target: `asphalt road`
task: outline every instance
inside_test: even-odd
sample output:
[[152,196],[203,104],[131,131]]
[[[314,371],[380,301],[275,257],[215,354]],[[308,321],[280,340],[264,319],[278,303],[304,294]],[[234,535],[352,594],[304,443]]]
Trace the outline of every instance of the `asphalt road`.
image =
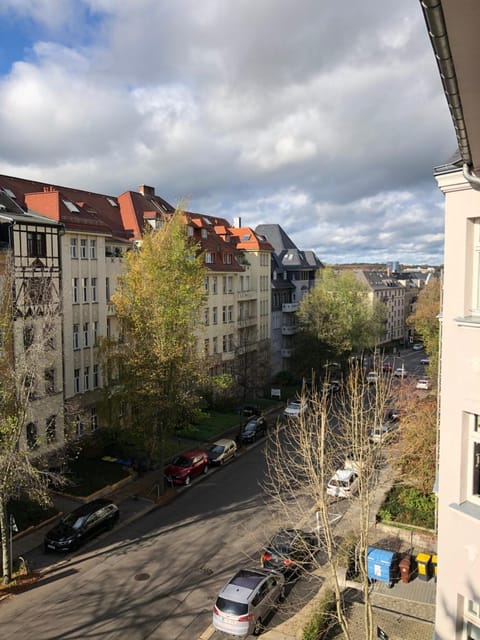
[[[173,502],[156,510],[138,521],[103,535],[51,572],[28,591],[0,604],[0,623],[3,637],[32,638],[39,640],[101,639],[156,640],[194,640],[210,623],[213,603],[220,588],[240,566],[258,565],[260,548],[278,526],[268,511],[268,499],[261,486],[263,474],[263,443],[226,466],[193,483]],[[288,599],[290,608],[300,606],[317,586],[307,581],[302,589],[297,584]]]

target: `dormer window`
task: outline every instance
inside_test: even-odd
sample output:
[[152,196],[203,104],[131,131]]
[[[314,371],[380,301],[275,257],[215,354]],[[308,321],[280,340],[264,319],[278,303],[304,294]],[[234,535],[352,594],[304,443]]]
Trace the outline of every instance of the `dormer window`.
[[201,231],[201,235],[202,239],[206,239],[208,234],[206,229],[204,228],[202,228]]
[[65,205],[70,212],[75,213],[79,213],[80,211],[78,207],[75,204],[68,200],[63,200],[64,205]]
[[187,226],[187,233],[189,237],[193,237],[194,233],[194,231],[193,227],[189,226]]
[[225,253],[223,256],[223,263],[226,264],[232,264],[232,254],[230,253]]
[[205,262],[208,264],[214,264],[215,262],[215,254],[212,252],[206,252],[205,257]]

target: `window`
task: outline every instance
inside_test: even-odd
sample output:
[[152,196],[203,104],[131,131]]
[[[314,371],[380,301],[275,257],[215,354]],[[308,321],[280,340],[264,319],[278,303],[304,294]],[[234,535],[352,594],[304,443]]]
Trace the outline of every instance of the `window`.
[[228,322],[233,322],[233,305],[229,305],[228,308]]
[[91,430],[92,432],[97,430],[98,426],[98,418],[96,410],[96,407],[92,407],[90,411],[90,422]]
[[52,367],[51,369],[46,369],[44,373],[45,383],[45,393],[47,394],[51,394],[55,393],[55,371]]
[[74,369],[74,393],[80,393],[80,369]]
[[35,335],[33,326],[29,325],[25,325],[23,329],[23,341],[25,350],[26,350],[33,345]]
[[218,279],[215,275],[212,279],[212,292],[213,294],[217,294]]
[[227,351],[227,336],[225,335],[223,336],[222,337],[222,350],[225,354]]
[[84,369],[84,391],[88,391],[90,387],[90,367],[88,366],[87,365]]
[[215,337],[213,337],[213,353],[216,354],[218,353],[218,339],[215,335]]
[[38,448],[39,444],[38,443],[38,433],[37,426],[33,423],[28,423],[26,426],[26,432],[27,446],[30,450],[34,450]]
[[471,459],[470,464],[471,468],[470,472],[471,482],[469,493],[469,496],[480,503],[480,416],[470,414],[470,420],[471,424],[470,433],[470,453]]
[[204,291],[208,293],[209,289],[209,279],[210,278],[206,277],[204,279]]
[[97,346],[98,334],[99,323],[98,321],[94,321],[92,324],[93,344]]
[[209,354],[209,340],[208,338],[204,340],[204,352],[207,357]]
[[73,349],[77,351],[80,347],[79,336],[79,325],[74,323],[73,328]]
[[109,338],[111,337],[111,323],[110,318],[107,318],[106,327],[106,337]]
[[473,221],[473,274],[472,283],[473,287],[472,294],[472,315],[480,315],[480,218],[475,218]]
[[35,257],[42,258],[46,257],[46,234],[32,231],[27,233],[27,253],[28,257]]
[[91,239],[90,242],[90,258],[92,259],[96,259],[96,241],[95,239]]
[[85,259],[87,258],[87,240],[85,239],[81,239],[80,242],[80,258]]
[[56,415],[51,415],[46,422],[46,440],[47,444],[51,444],[56,442],[57,438],[56,423]]
[[79,302],[78,280],[78,278],[74,277],[76,278],[72,278],[72,302],[75,304]]
[[88,278],[82,278],[82,299],[83,303],[89,302],[88,301]]
[[212,322],[215,326],[217,324],[218,320],[218,309],[217,307],[213,307],[212,312]]
[[110,279],[108,276],[106,279],[106,299],[107,303],[110,303]]
[[126,402],[125,400],[121,400],[119,404],[119,416],[120,418],[126,415]]
[[99,386],[99,366],[98,364],[94,364],[93,367],[93,388],[98,388]]
[[233,334],[229,334],[228,337],[228,351],[231,352],[234,350],[234,336]]
[[222,308],[222,321],[224,325],[227,321],[227,307],[224,305]]
[[233,291],[233,276],[228,276],[227,285],[228,289],[228,293],[232,293]]
[[204,323],[205,325],[209,325],[209,309],[207,306],[204,310]]
[[83,346],[88,348],[89,344],[89,323],[84,321],[83,326]]
[[79,414],[76,418],[75,421],[75,429],[77,437],[81,437],[84,433],[84,425]]
[[98,302],[97,301],[97,278],[92,276],[91,281],[91,301],[94,303]]
[[223,256],[223,263],[226,264],[232,264],[232,254],[230,253],[225,253]]
[[227,278],[228,277],[224,276],[222,278],[222,290],[225,295],[227,292]]
[[480,603],[476,601],[471,600],[467,600],[466,603],[465,612],[467,635],[467,640],[480,640]]
[[70,241],[70,257],[75,260],[78,256],[77,249],[77,239],[75,238],[71,238]]
[[208,264],[214,264],[215,262],[215,257],[214,253],[210,252],[206,252],[205,257],[205,262]]

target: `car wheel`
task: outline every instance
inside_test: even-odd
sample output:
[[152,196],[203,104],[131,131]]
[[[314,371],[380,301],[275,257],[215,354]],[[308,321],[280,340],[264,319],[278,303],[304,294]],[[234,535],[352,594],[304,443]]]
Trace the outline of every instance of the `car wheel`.
[[191,480],[190,475],[188,475],[185,477],[184,484],[186,486],[188,486],[190,484]]
[[208,465],[205,465],[203,469],[203,474],[207,474],[207,473],[209,469]]
[[255,636],[259,636],[264,631],[264,627],[261,618],[258,618],[255,624],[254,630],[253,631],[253,635]]

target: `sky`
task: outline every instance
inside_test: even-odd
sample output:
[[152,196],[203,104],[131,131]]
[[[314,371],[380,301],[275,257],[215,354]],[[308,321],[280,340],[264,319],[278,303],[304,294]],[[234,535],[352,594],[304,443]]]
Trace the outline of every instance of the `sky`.
[[456,141],[419,0],[366,0],[343,3],[323,0],[0,0],[0,173],[113,195],[147,184],[172,204],[186,202],[188,210],[241,221],[244,226],[279,223],[299,249],[313,250],[324,263],[399,261],[403,264],[443,264],[443,197],[433,177],[434,167],[446,163],[456,150]]

